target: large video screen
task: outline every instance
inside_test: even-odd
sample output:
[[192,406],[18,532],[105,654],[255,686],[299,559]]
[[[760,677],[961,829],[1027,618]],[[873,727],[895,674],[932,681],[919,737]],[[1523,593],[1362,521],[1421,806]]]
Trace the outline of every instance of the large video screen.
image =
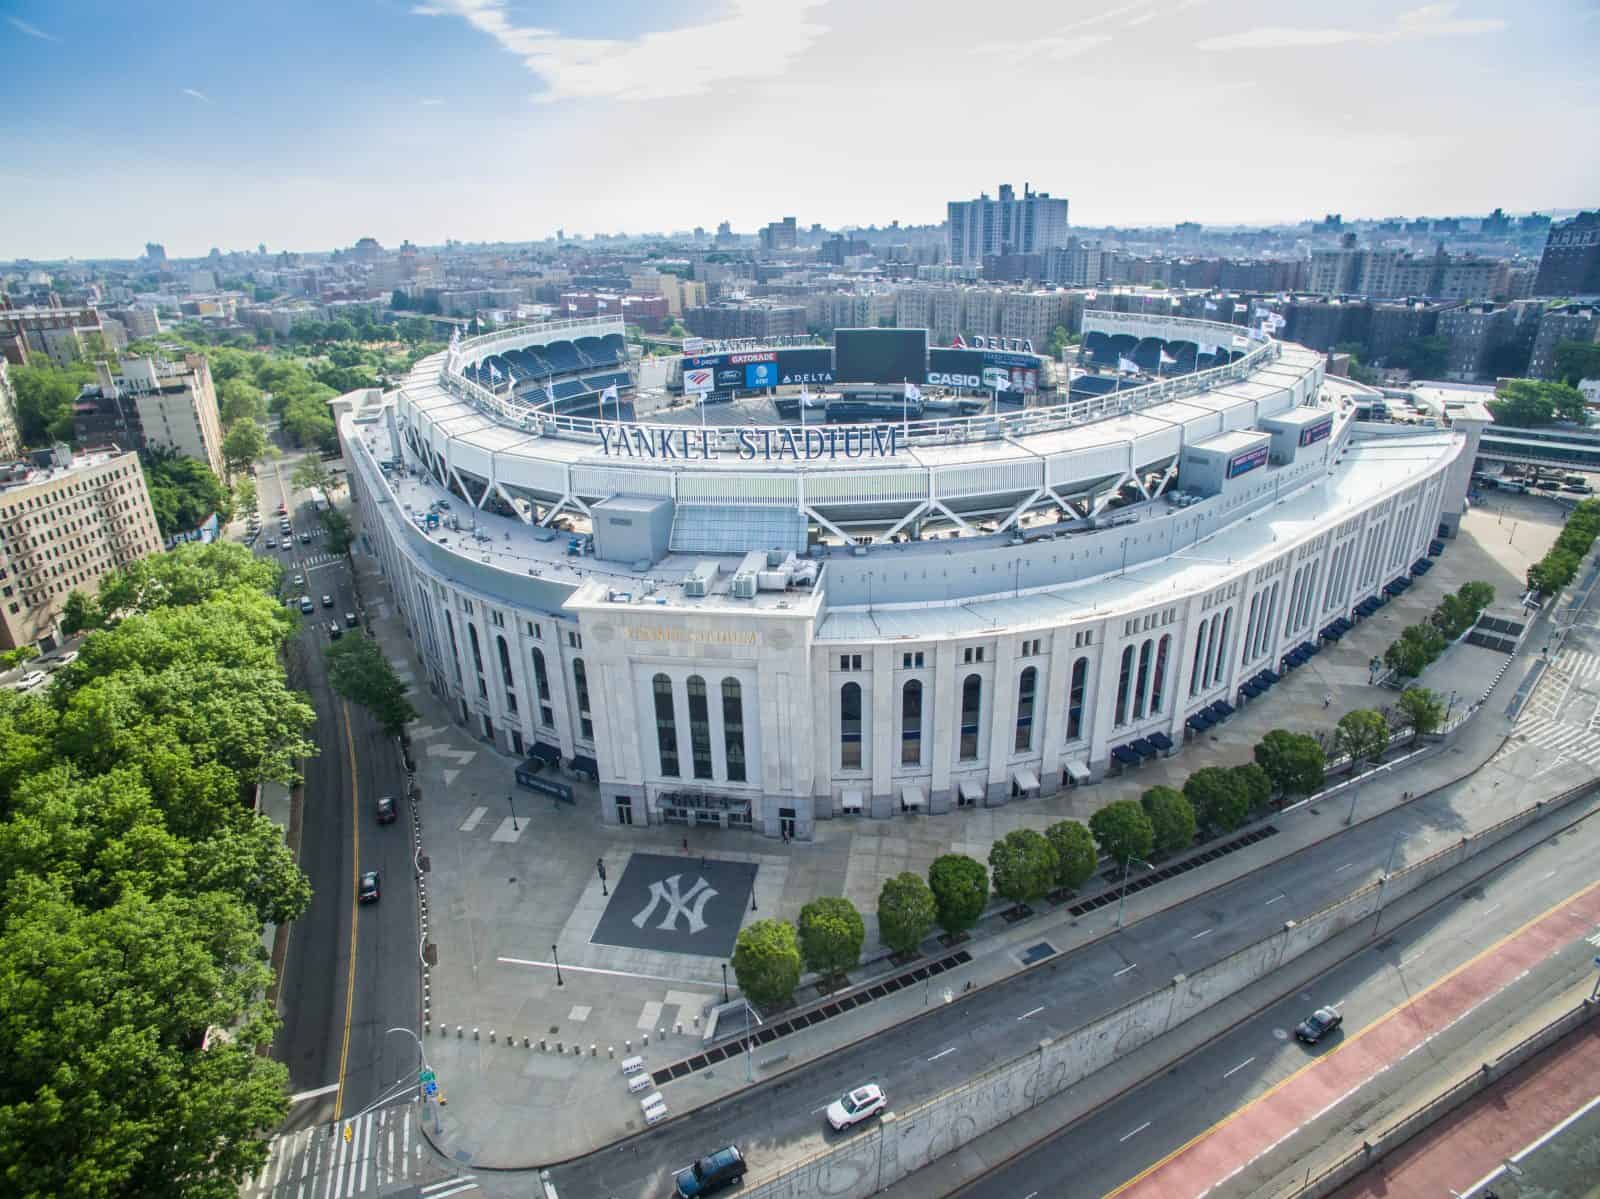
[[837,329],[835,333],[835,375],[840,382],[873,382],[892,383],[904,380],[915,382],[923,379],[927,366],[927,333],[925,329]]

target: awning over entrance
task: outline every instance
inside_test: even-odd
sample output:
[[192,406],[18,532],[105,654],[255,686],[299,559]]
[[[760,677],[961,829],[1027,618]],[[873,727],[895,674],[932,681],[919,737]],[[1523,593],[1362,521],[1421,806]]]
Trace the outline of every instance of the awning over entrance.
[[904,786],[901,791],[901,804],[908,809],[919,809],[925,807],[925,797],[921,788],[917,786]]
[[864,807],[864,796],[860,790],[846,790],[841,793],[841,808],[845,811],[861,811]]
[[1091,772],[1086,762],[1082,760],[1070,759],[1065,762],[1064,767],[1069,778],[1075,783],[1086,783],[1092,778]]
[[529,748],[529,758],[538,759],[550,765],[559,765],[561,754],[559,746],[535,740]]
[[1041,786],[1036,774],[1030,769],[1023,768],[1013,771],[1013,782],[1019,792],[1037,792]]
[[985,792],[983,786],[975,781],[968,780],[962,782],[959,787],[961,797],[968,802],[977,803],[983,800]]
[[598,765],[594,757],[583,755],[575,755],[571,760],[570,771],[575,775],[593,780],[598,780]]

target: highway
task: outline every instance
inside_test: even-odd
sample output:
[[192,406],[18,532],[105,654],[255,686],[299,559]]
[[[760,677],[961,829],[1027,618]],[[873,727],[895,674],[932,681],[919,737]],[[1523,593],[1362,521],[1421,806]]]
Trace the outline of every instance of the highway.
[[[1600,854],[1600,816],[1591,816],[1571,831],[1531,851],[1398,928],[1293,995],[1253,1016],[1149,1083],[1131,1090],[959,1192],[963,1199],[1025,1199],[1030,1196],[1174,1195],[1273,1196],[1292,1191],[1295,1183],[1361,1143],[1363,1131],[1389,1123],[1408,1106],[1396,1097],[1426,1098],[1489,1056],[1501,1036],[1513,1041],[1550,1017],[1537,1015],[1542,1005],[1567,994],[1575,1004],[1592,981],[1593,924],[1574,919],[1561,949],[1500,990],[1477,999],[1453,1024],[1422,1028],[1420,1049],[1392,1061],[1367,1047],[1371,1077],[1309,1119],[1226,1182],[1216,1175],[1229,1161],[1204,1143],[1176,1189],[1171,1171],[1120,1187],[1213,1128],[1228,1125],[1239,1115],[1271,1118],[1270,1105],[1293,1103],[1279,1088],[1315,1060],[1334,1052],[1482,954],[1490,945],[1596,881],[1593,864]],[[1314,1048],[1295,1041],[1289,1031],[1315,1007],[1337,1006],[1345,1024]]]
[[[1397,865],[1418,858],[1455,836],[1449,789],[1356,826],[1320,844],[1107,937],[945,1006],[936,994],[927,1016],[883,1032],[848,1052],[803,1066],[772,1083],[719,1101],[686,1117],[552,1171],[560,1193],[609,1195],[619,1199],[663,1194],[671,1171],[707,1150],[738,1142],[757,1175],[779,1147],[791,1161],[825,1147],[821,1109],[845,1088],[868,1080],[880,1083],[889,1094],[891,1110],[904,1111],[1038,1042],[1085,1024],[1182,972],[1190,974],[1379,877],[1392,852]],[[1031,1187],[1006,1191],[1020,1199]],[[1340,819],[1327,809],[1319,819]],[[670,1083],[662,1094],[672,1103]],[[1600,807],[1600,798],[1581,803]],[[1195,1102],[1197,1111],[1215,1110]]]
[[[330,642],[328,624],[359,608],[347,564],[324,548],[320,524],[305,493],[292,494],[288,481],[300,454],[294,451],[261,466],[256,477],[263,532],[254,549],[284,565],[284,595],[306,593],[319,605],[288,646],[289,682],[309,695],[318,715],[311,736],[321,751],[304,763],[303,822],[299,860],[314,889],[309,911],[291,927],[279,995],[283,1023],[272,1053],[289,1067],[291,1094],[298,1097],[283,1128],[292,1131],[361,1112],[414,1072],[418,1060],[416,1042],[387,1028],[420,1028],[417,909],[407,805],[395,824],[376,824],[373,804],[380,795],[404,796],[404,772],[395,743],[384,738],[365,711],[338,698],[328,685],[323,654]],[[377,904],[358,906],[354,901],[356,877],[371,868],[380,871],[383,895]],[[278,533],[278,503],[287,503],[296,536],[286,547]],[[291,584],[296,573],[306,576],[302,589]],[[334,598],[331,610],[320,605],[324,594]],[[301,531],[314,534],[309,545],[298,540]],[[277,549],[266,549],[268,536],[279,542]],[[365,635],[355,628],[344,636]]]

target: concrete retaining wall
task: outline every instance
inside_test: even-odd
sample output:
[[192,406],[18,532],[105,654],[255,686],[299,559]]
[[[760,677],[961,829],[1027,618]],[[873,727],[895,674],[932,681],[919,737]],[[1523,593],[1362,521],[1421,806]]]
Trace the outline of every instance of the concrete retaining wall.
[[1551,801],[1542,802],[1359,891],[1232,954],[1190,976],[1179,975],[1167,984],[1061,1037],[1040,1041],[1019,1057],[903,1113],[890,1113],[872,1133],[820,1154],[779,1176],[746,1186],[750,1199],[799,1199],[816,1196],[845,1199],[868,1196],[935,1161],[1219,1003],[1346,930],[1376,915],[1387,905],[1499,843],[1532,822],[1600,788],[1598,783],[1576,788]]

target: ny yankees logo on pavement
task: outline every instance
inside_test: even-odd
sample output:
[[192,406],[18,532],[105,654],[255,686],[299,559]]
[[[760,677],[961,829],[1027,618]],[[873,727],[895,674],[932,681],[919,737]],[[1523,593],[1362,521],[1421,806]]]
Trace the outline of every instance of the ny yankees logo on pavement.
[[662,931],[677,931],[677,920],[680,915],[685,916],[690,934],[701,933],[707,926],[703,916],[705,905],[719,893],[698,875],[687,893],[681,893],[681,874],[673,874],[665,879],[652,882],[649,889],[650,896],[648,904],[631,919],[636,928],[643,929],[654,913],[658,904],[664,903],[668,906],[657,928]]

